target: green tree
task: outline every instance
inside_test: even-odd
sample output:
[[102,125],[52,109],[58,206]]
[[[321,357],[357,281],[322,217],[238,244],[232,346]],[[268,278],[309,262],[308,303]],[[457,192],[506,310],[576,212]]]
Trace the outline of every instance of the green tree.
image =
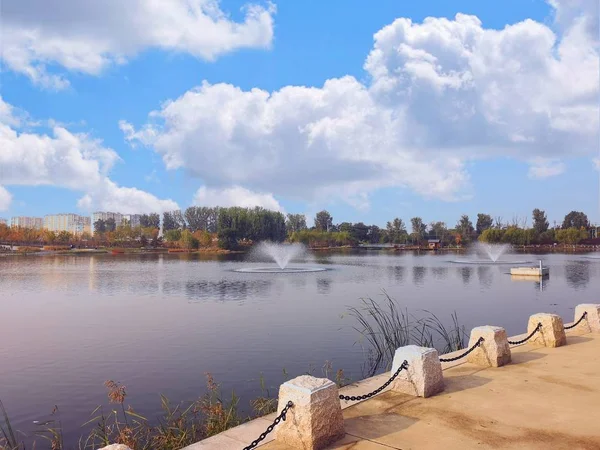
[[94,232],[97,233],[102,233],[106,232],[106,223],[104,220],[100,219],[99,219],[95,222],[94,223]]
[[566,215],[563,222],[562,227],[564,229],[573,228],[580,229],[584,228],[585,229],[589,228],[589,223],[587,215],[582,212],[572,211]]
[[584,230],[573,227],[569,227],[571,228],[556,230],[556,238],[558,242],[571,245],[577,244],[581,241],[588,238],[588,233]]
[[546,216],[545,211],[535,208],[532,213],[533,221],[533,228],[539,235],[547,231],[549,227],[549,223]]
[[314,225],[317,230],[322,231],[328,231],[331,227],[333,223],[333,219],[330,213],[326,210],[322,210],[315,215],[314,221]]
[[378,226],[374,225],[372,225],[368,227],[367,235],[367,239],[369,243],[374,244],[379,243],[381,240],[382,234],[381,230]]
[[140,226],[143,228],[152,228],[159,229],[160,227],[160,215],[156,213],[152,213],[150,214],[145,214],[141,215],[140,220]]
[[427,226],[420,217],[411,218],[412,233],[412,237],[419,243],[423,240],[427,227]]
[[286,221],[286,229],[288,234],[302,230],[307,229],[306,217],[302,214],[287,214]]
[[456,230],[461,236],[461,241],[464,243],[468,243],[471,239],[474,232],[474,228],[467,214],[461,216],[456,226]]
[[490,215],[486,214],[479,213],[477,217],[476,228],[477,235],[480,235],[484,231],[492,227],[493,223],[493,219]]
[[392,243],[397,244],[406,242],[407,235],[406,226],[402,219],[398,218],[394,218],[392,222],[387,222],[386,229],[388,236],[389,241]]
[[166,233],[167,231],[174,230],[179,228],[178,223],[175,219],[173,213],[174,212],[170,212],[166,211],[163,214],[163,233],[167,234]]
[[350,233],[352,239],[358,242],[366,242],[368,239],[368,235],[369,227],[362,222],[357,223],[353,224]]
[[[197,249],[199,246],[199,241],[188,229],[181,231],[181,236],[178,242],[180,248],[190,250]],[[173,232],[174,230],[169,231]]]
[[439,221],[437,222],[432,222],[429,227],[430,233],[430,237],[441,240],[440,241],[444,244],[448,243],[449,233],[445,223]]
[[165,241],[170,242],[177,242],[181,239],[182,233],[182,231],[178,229],[171,229],[173,230],[168,230],[164,233],[164,237]]
[[116,229],[116,223],[115,219],[111,217],[105,221],[105,228],[107,232],[114,232]]

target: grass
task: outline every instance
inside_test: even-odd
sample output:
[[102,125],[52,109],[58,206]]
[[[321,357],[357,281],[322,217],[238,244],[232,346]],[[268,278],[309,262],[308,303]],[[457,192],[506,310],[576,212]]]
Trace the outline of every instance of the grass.
[[465,327],[460,325],[456,311],[451,316],[453,325],[448,329],[441,320],[434,314],[425,310],[421,312],[426,316],[418,318],[408,313],[408,309],[401,309],[396,301],[384,291],[382,303],[369,298],[361,298],[361,306],[349,308],[349,315],[355,318],[358,325],[353,328],[361,334],[361,341],[367,341],[367,361],[363,368],[363,372],[368,376],[373,376],[381,369],[389,369],[393,360],[395,350],[400,347],[412,344],[427,347],[437,348],[440,353],[447,353],[465,348],[468,337]]

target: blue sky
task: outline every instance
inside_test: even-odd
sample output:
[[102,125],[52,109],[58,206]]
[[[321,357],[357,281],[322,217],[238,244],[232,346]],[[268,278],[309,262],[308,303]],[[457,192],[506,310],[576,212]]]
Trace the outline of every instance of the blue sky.
[[[114,209],[124,213],[187,207],[192,204],[257,205],[310,215],[328,208],[336,221],[362,221],[381,225],[398,216],[408,221],[413,215],[454,224],[460,215],[484,212],[507,219],[530,216],[532,208],[546,209],[550,220],[560,221],[571,210],[581,210],[600,223],[598,170],[593,160],[598,157],[598,4],[593,1],[542,0],[385,2],[311,1],[248,5],[242,1],[180,0],[163,3],[173,9],[194,4],[202,13],[190,19],[185,11],[157,25],[168,14],[149,10],[145,0],[136,0],[131,13],[148,19],[135,33],[118,25],[120,3],[110,1],[103,7],[74,6],[76,0],[59,0],[63,7],[49,13],[41,0],[3,3],[4,12],[0,127],[0,217]],[[203,27],[205,17],[223,26]],[[176,39],[169,37],[188,25],[190,29]],[[71,33],[63,23],[79,24]],[[457,19],[457,13],[477,17],[469,19]],[[36,34],[35,45],[24,36]],[[68,133],[57,136],[55,126]],[[148,32],[150,22],[158,31]],[[576,52],[586,48],[585,58]],[[411,23],[394,20],[408,17]]]

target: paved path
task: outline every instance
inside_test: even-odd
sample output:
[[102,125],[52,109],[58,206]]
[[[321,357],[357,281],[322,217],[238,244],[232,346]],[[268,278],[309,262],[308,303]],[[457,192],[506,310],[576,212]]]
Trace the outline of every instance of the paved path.
[[[428,449],[436,450],[493,449],[536,449],[600,450],[600,334],[585,334],[587,326],[582,325],[583,330],[567,332],[568,345],[557,348],[535,348],[527,344],[513,349],[513,363],[501,368],[483,368],[467,363],[444,367],[445,391],[433,397],[424,399],[388,391],[368,400],[346,407],[344,411],[346,438],[328,448],[341,450]],[[273,415],[253,421],[191,446],[185,450],[242,449],[265,429]],[[369,379],[343,390],[344,393],[366,392],[385,381],[385,375]],[[293,450],[272,440],[258,448],[262,450]]]

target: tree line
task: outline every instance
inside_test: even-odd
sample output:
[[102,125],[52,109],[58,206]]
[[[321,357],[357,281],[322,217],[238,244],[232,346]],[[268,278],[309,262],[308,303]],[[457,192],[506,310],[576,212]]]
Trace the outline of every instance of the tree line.
[[309,228],[306,216],[302,214],[284,214],[258,207],[252,208],[231,207],[227,208],[195,206],[182,210],[164,212],[162,216],[163,237],[159,236],[161,217],[156,213],[141,215],[139,227],[133,227],[124,219],[118,227],[113,219],[95,221],[93,235],[86,233],[76,236],[65,231],[58,232],[10,227],[0,224],[0,241],[57,244],[80,244],[86,241],[87,245],[160,246],[165,241],[167,245],[190,249],[217,245],[225,249],[235,249],[261,240],[300,242],[312,247],[354,246],[360,243],[377,244],[382,243],[416,245],[421,245],[429,239],[439,240],[442,246],[462,246],[476,240],[492,243],[506,243],[515,245],[552,244],[552,243],[577,244],[589,240],[591,225],[585,213],[577,211],[568,212],[560,226],[551,227],[544,210],[533,209],[531,227],[527,218],[514,217],[509,221],[483,213],[478,214],[474,224],[467,214],[461,216],[454,227],[448,227],[445,222],[438,221],[427,224],[421,217],[413,217],[407,224],[402,218],[395,218],[382,227],[360,223],[343,222],[335,224],[332,215],[326,210],[318,212],[313,219],[313,224]]

